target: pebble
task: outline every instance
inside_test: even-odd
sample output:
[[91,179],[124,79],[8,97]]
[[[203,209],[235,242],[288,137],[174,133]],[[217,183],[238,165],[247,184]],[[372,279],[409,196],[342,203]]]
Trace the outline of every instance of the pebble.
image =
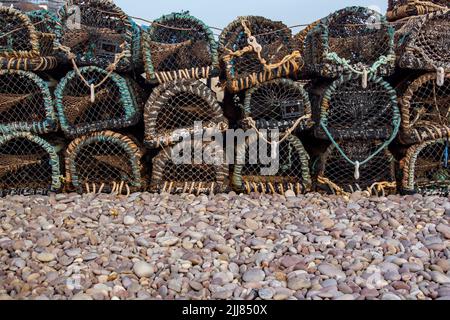
[[263,270],[254,268],[256,269],[251,269],[247,271],[243,274],[242,279],[246,282],[259,282],[264,280],[266,276]]
[[52,261],[56,258],[54,254],[46,252],[42,252],[44,253],[39,253],[36,257],[39,261],[47,263]]
[[151,277],[154,273],[155,271],[154,267],[150,264],[142,261],[139,261],[135,263],[133,267],[133,270],[136,275],[141,278],[147,278]]
[[134,217],[130,216],[125,216],[124,219],[124,224],[127,225],[132,225],[136,223],[136,219]]
[[330,264],[326,264],[326,263],[318,266],[318,268],[319,272],[327,276],[332,278],[336,278],[337,280],[341,280],[346,278],[346,276],[344,272],[336,267]]

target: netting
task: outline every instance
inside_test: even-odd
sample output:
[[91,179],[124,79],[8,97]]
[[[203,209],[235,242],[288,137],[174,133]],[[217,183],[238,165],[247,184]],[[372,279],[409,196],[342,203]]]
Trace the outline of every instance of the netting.
[[61,19],[62,36],[60,40],[60,47],[66,54],[66,58],[70,60],[74,60],[77,65],[84,66],[89,66],[94,65],[102,68],[115,69],[118,71],[130,71],[139,65],[141,60],[141,32],[139,27],[118,7],[112,1],[104,0],[70,0],[58,11]]
[[109,131],[92,133],[83,137],[75,139],[68,147],[65,154],[66,176],[66,181],[70,187],[75,188],[78,192],[97,193],[107,193],[128,194],[141,191],[145,188],[145,177],[142,163],[143,149],[139,147],[133,138]]
[[413,16],[422,15],[427,14],[432,12],[444,10],[448,8],[450,3],[448,0],[389,0],[387,15],[387,19],[390,21],[394,21]]
[[445,138],[450,136],[450,74],[447,74],[444,79],[444,83],[441,87],[437,83],[437,77],[436,73],[429,73],[419,77],[411,82],[399,99],[401,108],[402,124],[400,138],[403,143],[408,144],[413,144],[429,140],[435,140],[441,138]]
[[165,146],[179,141],[180,136],[174,135],[175,131],[181,132],[182,129],[186,134],[192,134],[196,128],[196,122],[201,122],[202,128],[216,128],[221,131],[228,129],[228,123],[219,104],[218,103],[214,93],[208,87],[198,80],[191,80],[182,79],[171,82],[162,84],[155,89],[147,102],[144,111],[145,133],[145,141],[148,146],[155,147]]
[[[249,193],[253,192],[273,194],[277,193],[284,195],[286,191],[290,190],[298,194],[302,194],[310,191],[311,185],[311,179],[309,167],[309,156],[303,146],[302,142],[294,135],[289,135],[285,141],[279,144],[268,143],[262,139],[255,133],[248,138],[246,143],[237,146],[237,154],[232,181],[233,186],[236,191]],[[267,141],[272,141],[270,136]]]
[[51,69],[57,66],[57,60],[54,54],[54,42],[56,38],[54,26],[57,22],[56,17],[45,11],[37,11],[26,14],[12,8],[0,6],[0,69],[27,70],[38,71]]
[[15,131],[26,131],[41,134],[57,130],[57,118],[54,109],[53,100],[47,83],[42,79],[33,73],[19,70],[0,70],[0,134],[6,134]]
[[108,129],[123,128],[135,125],[139,120],[142,107],[136,97],[133,86],[129,86],[129,81],[115,73],[110,74],[107,78],[108,71],[95,67],[84,67],[80,69],[80,73],[87,82],[93,85],[95,84],[95,88],[91,89],[75,71],[69,72],[60,82],[55,92],[56,104],[61,127],[65,134],[70,137],[76,137],[90,132]]
[[295,131],[301,131],[310,128],[312,124],[311,115],[311,106],[308,94],[301,83],[286,79],[277,79],[259,85],[247,91],[243,108],[245,118],[254,121],[255,128],[262,129],[278,129],[282,131],[295,127]]
[[195,79],[208,78],[214,74],[218,66],[218,58],[217,45],[212,32],[203,22],[185,12],[169,14],[155,20],[144,37],[143,42],[143,51],[147,80],[162,83],[169,81],[180,79]]
[[325,77],[336,77],[345,72],[357,73],[363,75],[371,73],[386,76],[394,72],[395,62],[394,30],[380,13],[364,7],[349,7],[338,11],[325,18],[312,30],[308,34],[305,41],[304,58],[307,73],[318,74]]
[[409,149],[405,158],[402,162],[403,172],[403,191],[409,193],[419,193],[425,195],[438,195],[447,197],[450,193],[450,178],[449,155],[449,139],[439,139],[422,143],[414,146]]
[[0,136],[0,196],[13,195],[21,195],[46,194],[51,191],[58,191],[61,186],[60,160],[58,155],[59,149],[41,138],[30,133],[18,132]]
[[172,147],[167,147],[160,152],[153,160],[153,166],[151,184],[151,191],[173,193],[208,194],[221,193],[229,190],[229,169],[225,159],[223,147],[220,143],[215,142],[187,141],[185,140]]
[[390,152],[386,148],[374,156],[373,155],[367,163],[366,160],[378,150],[383,145],[379,142],[372,142],[364,140],[352,141],[340,142],[341,147],[347,156],[355,161],[359,161],[362,165],[357,168],[346,160],[335,146],[331,145],[327,150],[318,160],[314,169],[317,170],[317,182],[319,187],[336,194],[352,193],[356,191],[370,191],[371,194],[391,193],[396,191],[395,159]]
[[[397,49],[397,54],[399,58],[398,63],[401,68],[435,71],[438,70],[439,73],[450,72],[450,10],[444,12],[435,12],[422,16],[411,18],[397,31],[396,36],[398,44]],[[440,67],[444,70],[439,71]]]
[[396,91],[383,79],[373,75],[369,76],[366,89],[362,87],[360,81],[360,76],[353,74],[349,74],[340,78],[329,85],[317,90],[316,95],[313,100],[313,112],[316,124],[320,124],[315,133],[318,138],[333,140],[352,139],[381,139],[391,141],[397,135],[400,124],[400,112],[398,108],[397,97]]
[[240,17],[225,28],[220,37],[220,59],[225,73],[222,77],[226,78],[226,87],[231,92],[235,92],[249,88],[257,84],[277,78],[287,77],[294,74],[301,68],[303,63],[301,57],[300,52],[296,50],[291,31],[287,26],[280,22],[275,22],[262,17],[252,16]]
[[318,20],[310,24],[300,31],[294,36],[294,40],[296,44],[296,46],[299,50],[302,56],[304,55],[305,46],[305,42],[308,35],[321,21],[322,20]]

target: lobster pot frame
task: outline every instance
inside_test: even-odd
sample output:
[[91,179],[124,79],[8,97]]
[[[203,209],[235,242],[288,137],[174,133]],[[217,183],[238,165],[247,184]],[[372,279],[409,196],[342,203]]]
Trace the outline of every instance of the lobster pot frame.
[[203,142],[200,140],[195,140],[191,143],[190,141],[183,141],[172,147],[167,147],[160,152],[153,160],[153,166],[151,184],[151,192],[157,192],[177,193],[206,194],[223,193],[229,189],[229,168],[225,160],[223,145],[217,142]]
[[399,100],[401,109],[402,124],[400,138],[401,142],[405,144],[414,144],[430,140],[435,140],[441,138],[445,138],[450,136],[450,124],[449,120],[450,110],[450,74],[446,74],[443,85],[439,86],[437,83],[437,77],[436,73],[429,73],[419,77],[409,84]]
[[295,127],[296,131],[302,131],[308,129],[312,126],[311,115],[311,106],[308,94],[301,83],[286,79],[277,79],[259,85],[247,91],[243,108],[245,118],[253,120],[257,129],[277,129],[285,131]]
[[338,11],[323,19],[308,34],[305,41],[304,57],[307,73],[317,74],[324,77],[333,78],[337,77],[343,73],[372,74],[387,76],[393,73],[395,66],[395,59],[394,30],[387,22],[384,16],[373,10],[362,7],[349,7]]
[[190,135],[197,129],[202,129],[195,127],[196,122],[201,123],[203,128],[215,128],[221,131],[228,129],[228,123],[219,104],[216,99],[214,92],[201,82],[197,80],[191,80],[182,79],[171,82],[162,84],[153,91],[144,109],[145,135],[145,143],[151,148],[170,145],[179,141],[181,136],[174,133],[183,131],[186,135]]
[[316,123],[321,125],[315,131],[315,137],[328,140],[359,139],[384,139],[389,140],[389,144],[396,136],[400,125],[400,112],[398,106],[396,91],[385,81],[381,78],[373,75],[369,76],[366,89],[362,87],[360,81],[360,77],[354,74],[348,74],[336,80],[330,85],[318,90],[314,98],[313,109],[314,119]]
[[41,134],[51,132],[57,130],[57,119],[53,104],[53,100],[47,83],[42,79],[33,73],[19,70],[0,70],[0,134],[6,134],[15,131],[23,131]]
[[0,38],[0,69],[24,70],[33,71],[40,71],[52,69],[57,66],[57,60],[54,50],[54,42],[56,38],[57,28],[53,28],[57,23],[57,18],[46,11],[39,11],[31,12],[27,14],[12,8],[0,6],[0,34],[3,34]]
[[398,63],[401,68],[431,71],[436,71],[442,75],[446,72],[450,72],[450,52],[449,48],[450,30],[450,9],[445,12],[438,11],[429,14],[409,19],[396,33],[397,43],[397,47]]
[[408,0],[389,0],[388,4],[387,19],[390,21],[396,21],[404,18],[426,14],[437,11],[441,11],[449,8],[449,0],[428,0],[424,1]]
[[[139,121],[142,105],[134,86],[130,85],[130,81],[122,77],[115,73],[110,74],[106,71],[97,67],[84,67],[80,69],[81,78],[76,71],[69,72],[60,82],[55,92],[56,104],[61,127],[67,137],[76,137],[91,132],[109,129],[122,128],[128,127],[134,125]],[[89,83],[97,86],[94,91],[83,81],[83,77]]]
[[317,181],[319,186],[323,186],[329,191],[337,194],[348,193],[358,191],[369,191],[371,194],[382,191],[392,191],[396,189],[395,160],[392,154],[385,148],[376,154],[376,150],[380,150],[381,142],[360,140],[342,142],[339,147],[345,154],[349,158],[354,162],[358,161],[362,164],[357,171],[355,165],[351,163],[346,159],[335,145],[331,145],[324,154],[322,154],[318,160],[317,169],[318,176]]
[[[232,183],[235,190],[239,192],[251,193],[255,192],[259,193],[280,194],[284,195],[286,191],[290,190],[298,194],[303,194],[311,190],[311,179],[309,167],[309,156],[300,140],[295,135],[290,135],[273,150],[273,145],[269,143],[263,142],[256,133],[251,135],[243,145],[238,145],[237,150],[237,158],[232,179]],[[267,155],[269,159],[277,159],[279,167],[273,170],[267,165],[262,164],[258,155],[262,152]]]
[[145,186],[144,169],[142,163],[143,151],[132,138],[116,133],[109,131],[104,131],[90,134],[75,140],[69,145],[65,153],[66,181],[70,187],[74,187],[78,192],[97,193],[108,192],[121,194],[142,191]]
[[57,192],[61,187],[61,182],[60,159],[58,155],[59,147],[51,145],[51,144],[39,137],[27,132],[17,132],[0,136],[0,196],[13,195],[28,195],[39,194],[43,195],[49,192]]
[[295,47],[291,31],[287,26],[280,22],[276,22],[257,16],[249,16],[245,17],[240,17],[229,25],[222,33],[220,37],[220,59],[223,66],[224,73],[223,78],[225,78],[228,91],[233,92],[237,92],[270,80],[295,75],[302,65],[302,61],[300,53]]
[[218,56],[217,45],[212,32],[203,22],[185,12],[166,15],[153,22],[143,39],[143,51],[146,75],[148,81],[162,83],[179,79],[195,79],[208,78],[215,74],[218,66]]
[[[136,23],[111,1],[107,0],[70,0],[60,9],[59,14],[61,18],[62,34],[60,42],[61,48],[66,54],[65,58],[69,60],[74,59],[75,63],[81,66],[97,66],[103,68],[113,68],[120,72],[125,72],[130,71],[141,64],[141,29]],[[74,20],[74,15],[80,17],[80,22],[78,26]],[[116,57],[120,57],[120,61],[116,61]]]
[[402,191],[406,193],[419,193],[425,195],[439,195],[447,197],[450,193],[450,171],[448,153],[449,143],[448,139],[438,139],[421,143],[411,147],[408,151],[406,157],[402,162],[403,172],[403,176]]

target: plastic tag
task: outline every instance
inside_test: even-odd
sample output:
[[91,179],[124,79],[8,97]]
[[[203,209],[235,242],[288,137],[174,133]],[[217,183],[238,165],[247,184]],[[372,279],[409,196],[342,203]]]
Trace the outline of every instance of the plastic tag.
[[439,86],[443,86],[445,81],[445,71],[443,67],[439,67],[438,69],[437,67],[437,85]]
[[355,163],[355,172],[354,176],[355,180],[359,180],[360,178],[360,164],[357,160]]
[[94,84],[91,84],[90,87],[91,94],[90,95],[90,99],[91,103],[94,103],[95,101],[95,88]]

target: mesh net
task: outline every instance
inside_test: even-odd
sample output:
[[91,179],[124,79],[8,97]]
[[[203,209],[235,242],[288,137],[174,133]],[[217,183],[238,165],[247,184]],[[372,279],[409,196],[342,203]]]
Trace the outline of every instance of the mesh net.
[[151,81],[157,81],[161,83],[178,79],[193,78],[191,79],[209,78],[213,72],[213,68],[217,66],[218,62],[217,46],[212,32],[204,23],[186,13],[174,13],[162,17],[154,22],[148,32],[144,42],[144,53],[147,79]]
[[249,88],[255,85],[272,79],[285,77],[295,74],[299,69],[302,63],[299,51],[296,50],[291,31],[287,26],[280,22],[275,22],[261,17],[250,16],[239,18],[230,24],[222,33],[220,37],[220,49],[221,61],[224,65],[225,77],[227,81],[226,85],[229,91],[234,92]]
[[325,129],[334,140],[346,139],[388,139],[397,134],[397,131],[400,124],[400,113],[398,108],[396,92],[388,83],[377,77],[370,77],[365,89],[361,86],[360,78],[354,75],[348,75],[337,80],[332,84],[319,91],[319,93],[315,100],[313,108],[317,123],[323,124],[316,132],[317,137],[326,139],[330,138],[325,131]]
[[57,191],[60,187],[60,165],[57,153],[58,149],[52,146],[42,139],[29,133],[12,133],[14,134],[0,136],[0,196],[21,194],[22,195],[41,194],[46,194],[50,191]]
[[53,68],[57,65],[56,57],[53,56],[53,46],[55,38],[55,29],[51,28],[56,24],[56,18],[45,11],[33,12],[26,14],[12,8],[0,6],[0,69],[28,70],[47,70]]
[[195,129],[196,122],[201,122],[202,128],[217,128],[222,130],[227,128],[227,122],[213,92],[201,82],[197,80],[177,80],[172,82],[163,84],[155,89],[149,99],[145,107],[144,116],[146,136],[146,143],[152,147],[158,147],[163,145],[167,145],[177,142],[177,137],[172,134],[178,130],[183,130],[188,133],[192,133]]
[[234,168],[233,181],[233,186],[237,191],[251,193],[251,192],[279,194],[284,194],[288,189],[298,194],[302,194],[310,190],[311,186],[311,180],[309,168],[309,156],[299,139],[291,134],[284,142],[275,146],[260,139],[256,133],[248,138],[247,143],[238,146],[236,163]]
[[407,192],[411,192],[420,193],[424,195],[437,195],[448,196],[450,192],[450,178],[449,155],[449,141],[445,139],[438,139],[440,140],[429,141],[412,147],[408,152],[406,157],[403,161],[403,189]]
[[31,72],[6,70],[0,71],[0,133],[6,134],[15,131],[28,131],[36,133],[45,133],[56,130],[57,124],[56,115],[53,108],[53,101],[47,84],[40,78]]
[[321,21],[308,35],[305,42],[304,60],[308,72],[328,77],[335,77],[344,72],[361,72],[365,69],[370,73],[377,73],[384,76],[389,75],[394,71],[395,63],[394,40],[394,31],[389,25],[383,16],[377,12],[363,7],[349,7],[336,12]]
[[449,0],[419,0],[421,1],[413,0],[389,0],[387,15],[388,21],[394,21],[408,17],[427,14],[432,12],[437,11],[443,10],[449,7]]
[[225,192],[229,187],[229,183],[228,179],[229,171],[228,166],[225,162],[223,147],[219,143],[194,141],[193,143],[183,141],[173,147],[167,147],[160,152],[153,160],[153,165],[151,186],[151,190],[155,192],[182,193],[188,193],[195,194],[206,193],[208,194]]
[[305,119],[296,126],[296,131],[301,131],[311,127],[311,106],[308,94],[300,83],[285,79],[276,79],[260,85],[247,91],[244,106],[244,114],[245,118],[251,118],[255,123],[256,128],[269,129],[277,129],[284,131],[293,127],[300,118]]
[[439,86],[436,81],[436,73],[428,73],[417,78],[410,84],[403,94],[400,100],[402,119],[401,141],[407,144],[412,144],[429,140],[433,140],[446,137],[450,135],[450,125],[449,121],[450,111],[450,74],[446,74],[443,86]]
[[84,67],[79,70],[82,75],[89,83],[97,85],[102,84],[95,89],[94,98],[92,102],[91,88],[85,84],[81,77],[79,77],[75,71],[69,72],[67,76],[61,80],[55,92],[57,109],[62,129],[66,135],[70,137],[79,136],[90,132],[108,129],[121,128],[132,126],[139,121],[141,106],[134,91],[134,87],[129,85],[129,81],[119,75],[114,73],[107,77],[108,72],[102,69],[95,67]]
[[433,71],[440,67],[444,68],[446,72],[450,71],[450,50],[448,50],[450,43],[450,10],[445,13],[441,12],[434,12],[426,15],[411,19],[401,27],[396,36],[399,42],[397,53],[399,57],[399,66],[403,68],[415,69]]
[[145,185],[143,171],[143,167],[141,162],[143,154],[133,138],[109,131],[105,131],[87,135],[73,141],[66,150],[66,181],[79,192],[96,193],[109,192],[121,194],[142,191]]
[[[105,0],[69,0],[60,10],[62,32],[61,45],[70,49],[71,53],[75,55],[75,60],[78,65],[94,65],[102,68],[106,68],[114,63],[116,54],[127,52],[129,54],[122,58],[117,66],[117,71],[127,71],[132,69],[136,62],[137,56],[140,56],[140,29],[126,14],[111,1]],[[79,25],[77,20],[79,17]]]
[[[335,193],[347,192],[364,191],[369,190],[373,193],[382,190],[389,192],[395,191],[394,184],[396,182],[395,169],[395,160],[391,153],[386,149],[375,156],[369,161],[360,167],[358,177],[355,166],[346,160],[333,144],[320,158],[317,165],[318,171],[318,183],[319,187],[323,187],[328,191]],[[345,154],[353,161],[363,163],[369,156],[374,154],[380,147],[381,143],[361,140],[342,142],[340,145]]]

